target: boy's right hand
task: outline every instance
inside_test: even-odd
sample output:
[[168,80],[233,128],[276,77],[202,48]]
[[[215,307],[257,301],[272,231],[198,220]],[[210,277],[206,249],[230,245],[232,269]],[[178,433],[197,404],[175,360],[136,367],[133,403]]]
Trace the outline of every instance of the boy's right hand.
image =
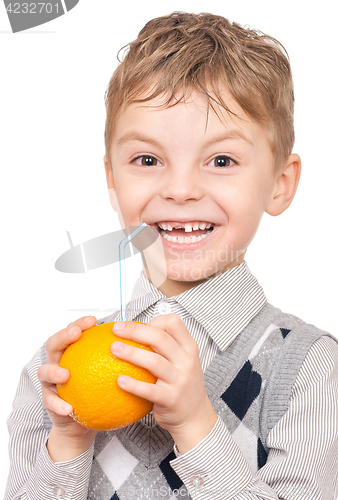
[[90,430],[82,426],[69,416],[72,411],[72,406],[61,399],[57,393],[57,384],[62,384],[66,383],[70,375],[68,370],[58,366],[63,353],[68,346],[76,341],[80,338],[83,331],[96,325],[97,319],[93,316],[89,317],[83,317],[69,324],[65,329],[61,330],[49,338],[46,343],[47,360],[45,364],[40,366],[38,373],[38,377],[41,383],[43,403],[47,411],[53,425],[47,444],[48,451],[53,461],[65,461],[74,458],[82,453],[91,446],[97,431]]

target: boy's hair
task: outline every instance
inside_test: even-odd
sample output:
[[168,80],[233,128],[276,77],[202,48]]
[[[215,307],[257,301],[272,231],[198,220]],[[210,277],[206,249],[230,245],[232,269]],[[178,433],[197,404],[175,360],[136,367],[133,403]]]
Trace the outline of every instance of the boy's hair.
[[[125,105],[148,101],[166,92],[169,97],[164,105],[170,107],[181,101],[194,89],[200,91],[206,98],[209,111],[209,106],[216,111],[212,103],[216,103],[231,113],[222,98],[222,89],[226,88],[251,119],[264,127],[274,156],[276,170],[292,151],[294,140],[293,114],[294,108],[294,96],[291,70],[287,52],[277,40],[261,32],[243,27],[220,16],[207,13],[194,14],[174,11],[172,14],[154,19],[147,23],[134,41],[122,48],[129,47],[128,52],[113,74],[105,94],[106,113],[105,145],[108,161],[111,168],[110,148],[116,122]],[[177,91],[184,91],[180,99],[173,99]]]

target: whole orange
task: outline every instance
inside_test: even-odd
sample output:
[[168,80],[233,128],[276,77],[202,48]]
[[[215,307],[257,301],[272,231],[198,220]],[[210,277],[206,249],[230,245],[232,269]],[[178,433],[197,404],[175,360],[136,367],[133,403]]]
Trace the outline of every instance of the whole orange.
[[136,379],[155,384],[157,378],[146,369],[115,357],[110,351],[110,347],[113,342],[118,340],[125,343],[145,350],[152,351],[150,347],[133,341],[120,338],[113,333],[112,328],[115,322],[110,322],[95,326],[83,332],[81,338],[65,350],[58,366],[69,369],[70,377],[65,384],[57,386],[58,396],[73,406],[72,417],[84,427],[96,430],[108,430],[117,429],[134,423],[151,411],[153,403],[125,391],[118,386],[117,379],[119,375],[128,375]]

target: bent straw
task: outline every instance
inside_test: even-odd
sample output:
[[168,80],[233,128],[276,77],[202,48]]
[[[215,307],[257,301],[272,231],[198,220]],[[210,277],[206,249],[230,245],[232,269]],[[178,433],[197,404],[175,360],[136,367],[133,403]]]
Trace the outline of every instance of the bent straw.
[[[147,223],[142,223],[137,227],[123,239],[121,241],[119,244],[119,259],[120,281],[120,301],[121,321],[126,321],[126,283],[125,262],[125,248],[127,244],[131,242],[133,238],[134,238],[142,231],[147,227]],[[120,264],[123,260],[123,266]]]

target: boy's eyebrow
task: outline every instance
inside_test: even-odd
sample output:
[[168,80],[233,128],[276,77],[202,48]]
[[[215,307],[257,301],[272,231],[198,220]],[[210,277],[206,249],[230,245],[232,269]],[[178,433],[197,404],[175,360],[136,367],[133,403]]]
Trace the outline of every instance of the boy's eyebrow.
[[[131,141],[135,141],[146,142],[154,145],[155,146],[160,147],[161,145],[156,139],[147,136],[135,131],[130,131],[123,135],[117,142],[117,147],[127,142]],[[240,139],[245,141],[254,146],[253,142],[245,135],[242,131],[233,129],[228,131],[227,132],[215,137],[206,143],[205,146],[209,146],[215,143],[222,142],[226,140],[233,139]]]
[[147,136],[141,134],[137,132],[132,131],[123,135],[117,142],[117,146],[119,146],[125,143],[125,142],[134,141],[146,142],[154,145],[160,148],[160,144],[157,140]]
[[221,134],[221,135],[217,136],[209,141],[206,145],[211,145],[215,143],[222,142],[229,139],[240,139],[254,146],[254,144],[241,130],[233,129]]

